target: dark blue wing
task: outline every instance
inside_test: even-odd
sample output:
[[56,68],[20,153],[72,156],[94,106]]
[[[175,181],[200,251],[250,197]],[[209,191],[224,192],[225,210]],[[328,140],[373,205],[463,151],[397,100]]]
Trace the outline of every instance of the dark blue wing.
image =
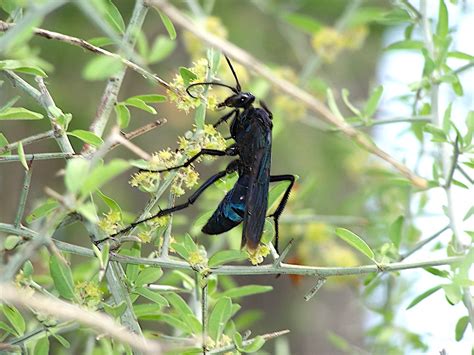
[[240,178],[232,189],[228,192],[206,224],[202,229],[202,232],[213,235],[216,234],[220,234],[233,228],[242,222],[245,209],[245,201],[248,188],[247,189],[248,181],[248,177],[245,176]]
[[271,159],[271,142],[267,146],[256,151],[254,162],[252,166],[246,202],[246,206],[243,223],[242,246],[246,244],[251,249],[255,249],[259,244],[263,231],[265,222],[268,200],[269,183]]

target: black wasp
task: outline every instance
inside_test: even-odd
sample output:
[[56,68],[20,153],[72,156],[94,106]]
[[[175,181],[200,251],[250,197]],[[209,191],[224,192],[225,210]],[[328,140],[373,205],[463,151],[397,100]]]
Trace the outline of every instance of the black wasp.
[[225,170],[219,172],[212,176],[199,187],[189,198],[187,202],[162,210],[150,217],[135,222],[117,234],[121,234],[130,230],[138,224],[182,210],[193,204],[206,189],[220,179],[229,174],[237,171],[238,179],[235,185],[226,195],[210,218],[202,229],[204,233],[213,235],[223,233],[235,227],[243,222],[243,229],[241,246],[246,246],[252,250],[256,249],[262,236],[266,216],[270,182],[290,181],[277,209],[269,217],[274,218],[275,228],[275,247],[278,251],[278,220],[286,204],[295,179],[294,175],[271,175],[272,115],[265,103],[261,101],[261,108],[253,107],[255,97],[250,93],[241,91],[241,86],[230,60],[226,57],[227,62],[231,70],[236,82],[235,88],[219,82],[203,82],[190,84],[186,90],[191,97],[195,98],[189,91],[192,87],[203,85],[213,85],[226,87],[234,93],[217,106],[234,108],[219,119],[214,125],[215,127],[231,119],[230,128],[230,136],[236,142],[223,151],[211,149],[203,149],[181,165],[153,172],[166,172],[188,166],[201,156],[205,155],[214,156],[232,156],[237,158],[229,163]]

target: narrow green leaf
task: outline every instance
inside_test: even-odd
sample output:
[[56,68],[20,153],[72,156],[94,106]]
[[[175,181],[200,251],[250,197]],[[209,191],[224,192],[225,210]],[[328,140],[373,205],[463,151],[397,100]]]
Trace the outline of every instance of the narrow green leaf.
[[98,56],[89,61],[84,68],[82,74],[85,79],[93,81],[98,80],[103,80],[108,78],[118,73],[124,67],[120,59],[114,57],[102,56]]
[[449,276],[449,272],[432,267],[425,267],[424,270],[436,276],[438,276],[444,278],[448,278]]
[[420,50],[424,48],[424,44],[422,41],[414,40],[405,40],[397,42],[396,42],[389,45],[386,49],[387,50]]
[[365,255],[372,260],[374,260],[374,253],[364,240],[354,233],[346,229],[342,228],[337,228],[336,230],[336,234],[342,239],[356,249]]
[[122,173],[127,170],[130,166],[128,162],[124,160],[118,159],[114,159],[108,163],[101,166],[96,167],[87,177],[84,182],[80,190],[82,195],[85,195],[99,188],[104,184],[118,175]]
[[121,208],[117,202],[108,196],[107,196],[100,191],[101,190],[96,190],[96,192],[109,208],[111,210],[115,212],[122,214],[122,212]]
[[45,335],[45,336],[39,339],[36,343],[33,351],[33,355],[47,355],[49,354],[50,344],[48,336],[49,335]]
[[28,64],[23,61],[15,60],[2,60],[4,61],[0,61],[0,70],[12,70],[16,72],[19,72],[31,75],[39,76],[43,77],[47,77],[47,75],[40,67]]
[[333,94],[332,90],[328,88],[326,91],[327,101],[328,101],[328,105],[332,113],[338,117],[339,119],[344,120],[344,118],[340,111],[339,110]]
[[53,331],[52,330],[51,335],[55,339],[64,347],[68,349],[69,347],[70,349],[70,344],[65,338],[58,334],[57,334]]
[[381,97],[383,93],[383,86],[380,85],[374,89],[364,108],[364,113],[365,117],[370,118],[374,115],[378,107]]
[[398,249],[400,246],[400,242],[401,242],[404,219],[404,217],[403,216],[399,216],[392,224],[390,227],[389,234],[390,239]]
[[74,284],[70,267],[57,258],[56,255],[51,255],[49,263],[50,273],[54,283],[56,289],[62,297],[72,301],[75,298],[74,289]]
[[[7,139],[4,134],[0,132],[0,148],[6,147],[5,146],[9,143]],[[8,151],[2,154],[0,155],[8,155],[12,152]]]
[[442,285],[438,285],[424,292],[418,296],[407,306],[407,310],[413,307],[419,303],[423,300],[442,288]]
[[[15,329],[4,322],[0,321],[0,329],[3,330],[8,333],[15,336],[19,336],[19,335],[15,330]],[[1,306],[0,308],[1,310]]]
[[193,252],[198,250],[198,247],[189,233],[186,233],[184,239],[184,245],[187,251],[189,252]]
[[3,245],[6,251],[7,250],[13,250],[18,244],[22,239],[19,236],[15,235],[8,235],[4,240]]
[[173,52],[176,47],[176,41],[171,40],[163,36],[158,36],[155,41],[148,57],[148,60],[151,64],[156,63],[166,58]]
[[163,274],[163,272],[161,268],[155,267],[147,267],[140,272],[135,282],[136,285],[139,286],[145,285],[156,282]]
[[127,308],[125,301],[121,301],[118,305],[110,305],[106,303],[102,303],[105,312],[114,318],[118,318],[124,313]]
[[443,118],[443,122],[442,124],[443,130],[447,136],[449,133],[451,125],[451,118],[452,106],[452,102],[451,102],[446,109]]
[[12,107],[8,108],[2,112],[0,112],[0,120],[38,120],[43,118],[43,115],[39,113],[31,111],[25,108],[19,107]]
[[142,100],[136,97],[132,97],[123,102],[125,103],[124,104],[135,107],[150,113],[155,114],[157,113],[155,109],[152,107],[148,105]]
[[166,96],[162,95],[154,94],[147,94],[143,95],[139,95],[132,97],[135,98],[136,98],[146,103],[159,103],[164,102],[167,100]]
[[24,319],[20,312],[15,308],[15,307],[4,304],[2,306],[3,313],[13,327],[15,331],[19,336],[23,335],[26,329],[26,324]]
[[448,302],[454,305],[460,302],[462,298],[462,291],[460,286],[455,284],[447,284],[449,285],[444,285],[442,286],[445,293],[446,299],[447,297]]
[[289,182],[284,181],[277,184],[270,189],[268,199],[268,210],[270,210],[275,207],[280,200],[289,185]]
[[171,305],[179,315],[184,316],[185,316],[189,315],[194,316],[192,309],[189,306],[179,295],[174,293],[171,293],[166,295],[166,297]]
[[116,31],[122,34],[125,32],[125,24],[123,19],[118,9],[111,0],[107,0],[105,1],[106,7],[106,19],[108,23],[114,27]]
[[86,179],[89,169],[90,162],[83,158],[74,158],[67,161],[66,169],[65,174],[65,184],[69,192],[76,193],[80,188]]
[[117,103],[114,107],[118,123],[120,128],[127,128],[129,124],[130,120],[130,112],[126,105],[122,103]]
[[161,19],[168,33],[171,40],[175,40],[176,38],[176,31],[173,24],[166,14],[160,11],[158,11]]
[[474,56],[467,53],[462,52],[458,51],[452,51],[447,54],[448,59],[449,58],[454,58],[463,60],[474,61]]
[[230,318],[232,314],[232,303],[231,299],[227,297],[223,297],[218,300],[214,307],[214,308],[209,317],[208,324],[208,334],[214,341],[218,342],[224,330],[226,325]]
[[69,135],[78,138],[84,142],[91,145],[95,147],[98,147],[104,143],[104,142],[101,137],[100,137],[96,135],[92,132],[84,130],[78,130],[80,129],[66,133]]
[[242,286],[236,287],[225,291],[220,294],[219,297],[223,297],[236,298],[252,295],[269,292],[273,290],[273,286],[257,285],[246,285]]
[[440,128],[432,124],[425,124],[423,128],[425,132],[431,133],[432,137],[432,141],[435,142],[445,142],[447,141],[447,137],[444,131]]
[[468,316],[464,316],[460,318],[456,324],[455,329],[455,337],[456,341],[461,341],[464,335],[466,329],[469,323],[469,318]]
[[449,27],[448,11],[445,2],[444,4],[444,0],[440,0],[439,3],[438,22],[437,26],[436,33],[440,38],[444,38],[448,35]]
[[169,306],[169,304],[165,297],[161,296],[158,292],[145,288],[141,287],[140,288],[136,288],[133,292],[152,301],[153,302],[163,307],[165,307]]
[[28,171],[29,169],[28,164],[26,160],[25,154],[22,142],[20,141],[19,141],[17,149],[18,154],[19,158],[20,161],[24,168]]
[[251,343],[243,346],[242,348],[238,349],[240,351],[246,353],[252,353],[256,352],[261,349],[264,344],[265,344],[265,340],[262,336],[258,336],[254,338]]
[[233,261],[238,261],[247,259],[247,257],[246,252],[245,252],[241,250],[221,250],[223,251],[219,251],[210,257],[208,261],[208,266],[211,267],[215,267],[219,265],[226,264]]
[[38,219],[44,217],[48,215],[52,212],[59,207],[59,203],[55,200],[49,199],[34,209],[26,218],[26,222],[29,223],[29,224]]
[[297,28],[301,30],[310,34],[313,34],[317,32],[322,28],[322,24],[318,21],[312,17],[307,15],[294,13],[284,15],[283,17],[285,21]]
[[197,79],[197,75],[195,74],[187,68],[185,67],[180,67],[179,70],[181,76],[186,86],[190,84],[192,81]]
[[346,89],[342,89],[341,94],[342,92],[342,97],[343,101],[348,108],[357,116],[361,116],[361,113],[359,109],[358,109],[350,102],[349,97],[350,94],[348,90]]
[[114,42],[111,38],[105,37],[95,37],[87,40],[87,42],[88,42],[93,45],[98,47],[102,47],[114,44]]

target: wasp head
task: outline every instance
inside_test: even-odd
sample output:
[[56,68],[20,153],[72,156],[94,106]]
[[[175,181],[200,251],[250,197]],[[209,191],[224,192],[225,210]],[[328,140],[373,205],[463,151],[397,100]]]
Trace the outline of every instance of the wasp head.
[[226,98],[224,102],[218,104],[217,107],[225,107],[242,108],[246,108],[250,106],[254,102],[255,98],[251,93],[238,93],[227,98]]

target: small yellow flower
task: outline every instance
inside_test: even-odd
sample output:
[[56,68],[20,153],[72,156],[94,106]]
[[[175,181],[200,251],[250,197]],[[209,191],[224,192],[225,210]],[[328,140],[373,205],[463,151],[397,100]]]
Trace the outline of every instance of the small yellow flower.
[[317,54],[326,62],[330,63],[333,62],[337,55],[345,48],[346,44],[346,40],[344,37],[344,35],[335,29],[330,27],[325,27],[317,31],[313,36],[312,41],[312,45]]
[[142,191],[151,193],[155,191],[158,186],[159,178],[159,174],[152,172],[140,171],[142,172],[135,173],[130,180],[129,183],[131,186],[139,188]]
[[249,256],[249,259],[253,265],[258,265],[262,263],[264,259],[270,252],[270,250],[268,246],[264,244],[259,244],[255,250],[251,250],[247,249],[247,252]]
[[103,231],[109,235],[117,233],[123,226],[122,222],[122,218],[121,213],[117,211],[109,210],[109,212],[105,213],[103,218],[101,218],[98,224],[99,226]]
[[[198,24],[207,31],[220,38],[227,38],[228,33],[219,17],[209,16]],[[189,32],[183,33],[183,38],[186,48],[193,58],[199,57],[203,55],[205,51],[205,47],[202,43],[193,33]]]
[[197,266],[207,266],[207,256],[206,252],[204,248],[199,248],[199,249],[190,253],[188,259],[189,264],[194,267]]
[[91,309],[96,309],[100,303],[102,299],[102,293],[98,285],[92,282],[83,281],[76,284],[75,287],[75,292],[80,298],[82,304]]

